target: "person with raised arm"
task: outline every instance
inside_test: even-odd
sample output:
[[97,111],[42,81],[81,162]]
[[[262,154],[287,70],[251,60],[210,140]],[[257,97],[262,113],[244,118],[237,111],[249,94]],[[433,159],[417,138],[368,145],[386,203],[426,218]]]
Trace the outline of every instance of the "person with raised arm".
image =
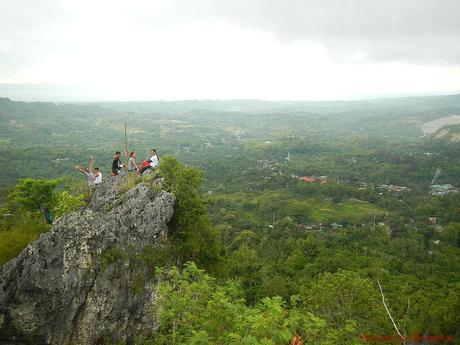
[[90,156],[90,158],[88,162],[88,167],[84,169],[79,166],[80,165],[75,166],[75,169],[81,173],[86,176],[88,184],[90,187],[95,186],[95,179],[96,181],[95,175],[93,169],[94,156]]

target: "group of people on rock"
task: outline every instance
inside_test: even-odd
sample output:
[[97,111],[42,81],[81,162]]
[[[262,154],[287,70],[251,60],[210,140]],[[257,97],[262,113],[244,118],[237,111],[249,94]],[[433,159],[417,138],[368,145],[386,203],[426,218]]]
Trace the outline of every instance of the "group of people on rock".
[[[136,162],[137,155],[135,151],[130,153],[128,161],[126,165],[121,162],[121,152],[117,151],[114,156],[112,164],[112,169],[110,175],[112,176],[120,174],[123,168],[127,168],[128,173],[135,173],[141,175],[147,171],[147,170],[156,168],[159,164],[159,160],[156,149],[154,148],[150,150],[150,158],[142,162],[140,166]],[[88,186],[91,188],[93,188],[102,182],[102,174],[99,168],[94,166],[94,157],[90,156],[87,168],[82,168],[78,165],[74,168],[81,173],[87,178]],[[127,157],[129,152],[126,152]]]
[[[117,151],[114,157],[112,165],[112,170],[111,175],[118,175],[123,168],[127,167],[128,173],[134,173],[143,174],[146,170],[158,167],[159,163],[159,159],[155,148],[150,150],[150,158],[142,162],[140,166],[136,162],[137,155],[135,151],[132,151],[129,155],[128,164],[126,165],[122,164],[121,159],[121,152]],[[125,153],[128,155],[128,152]]]

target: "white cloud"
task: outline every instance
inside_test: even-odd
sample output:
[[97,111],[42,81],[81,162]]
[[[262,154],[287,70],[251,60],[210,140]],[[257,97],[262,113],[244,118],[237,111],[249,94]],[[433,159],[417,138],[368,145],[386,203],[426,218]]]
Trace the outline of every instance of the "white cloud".
[[451,21],[452,13],[446,14],[445,20],[429,20],[426,11],[438,16],[443,12],[438,7],[448,10],[451,0],[423,1],[428,7],[420,8],[411,0],[400,6],[391,0],[387,5],[370,6],[371,1],[253,1],[189,0],[153,1],[141,0],[130,2],[114,0],[44,1],[18,1],[0,3],[0,83],[37,83],[63,85],[71,91],[65,96],[77,99],[133,99],[249,98],[272,99],[329,99],[406,94],[459,92],[460,86],[460,63],[454,63],[458,48],[458,24]]

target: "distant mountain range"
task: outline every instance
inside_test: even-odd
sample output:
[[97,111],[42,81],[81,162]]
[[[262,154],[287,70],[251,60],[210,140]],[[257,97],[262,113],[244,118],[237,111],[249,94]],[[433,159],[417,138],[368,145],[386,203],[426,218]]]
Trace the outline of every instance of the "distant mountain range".
[[[242,99],[224,100],[190,100],[168,101],[116,101],[104,102],[94,101],[93,94],[103,94],[103,90],[90,90],[86,88],[55,85],[25,84],[0,84],[0,97],[7,97],[13,100],[40,101],[53,101],[57,103],[83,103],[81,100],[88,100],[84,103],[98,104],[118,110],[141,112],[170,112],[178,113],[200,110],[217,111],[251,112],[286,111],[294,108],[298,110],[320,112],[340,112],[344,110],[374,108],[414,107],[427,108],[452,107],[460,107],[460,94],[436,96],[404,97],[388,97],[358,100],[310,101],[299,100],[295,101],[271,101]],[[84,96],[76,98],[74,94],[90,95],[85,98]]]

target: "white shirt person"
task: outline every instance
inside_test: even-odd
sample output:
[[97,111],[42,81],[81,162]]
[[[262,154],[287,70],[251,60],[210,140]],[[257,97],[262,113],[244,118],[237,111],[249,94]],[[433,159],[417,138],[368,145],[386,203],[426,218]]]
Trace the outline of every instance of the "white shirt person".
[[94,171],[95,172],[94,177],[94,184],[96,185],[100,185],[98,184],[102,183],[102,174],[99,169],[100,168],[95,168]]
[[156,149],[152,149],[151,152],[150,165],[153,169],[154,168],[158,167],[159,163],[159,160],[156,151]]

